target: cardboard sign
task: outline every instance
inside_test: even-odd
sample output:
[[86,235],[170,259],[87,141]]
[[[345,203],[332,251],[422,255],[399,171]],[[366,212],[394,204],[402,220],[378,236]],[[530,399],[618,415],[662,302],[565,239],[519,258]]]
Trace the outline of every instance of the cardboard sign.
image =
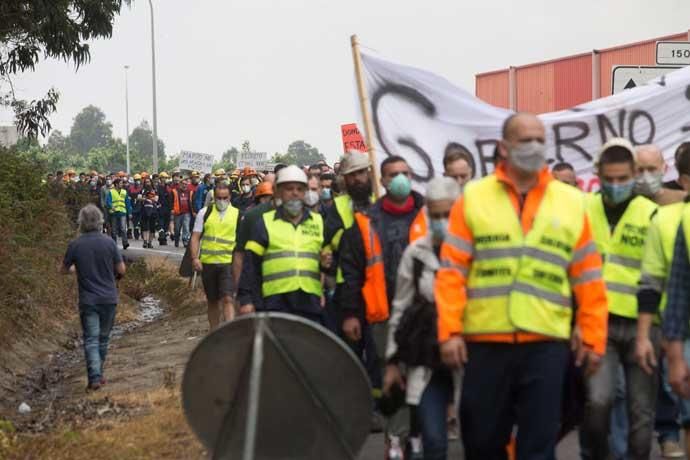
[[214,159],[213,155],[186,151],[181,151],[179,162],[179,169],[184,170],[197,171],[203,174],[210,173],[214,163]]
[[368,151],[362,135],[357,127],[356,123],[347,124],[341,125],[342,138],[344,151],[346,153],[351,150],[359,151],[365,153]]

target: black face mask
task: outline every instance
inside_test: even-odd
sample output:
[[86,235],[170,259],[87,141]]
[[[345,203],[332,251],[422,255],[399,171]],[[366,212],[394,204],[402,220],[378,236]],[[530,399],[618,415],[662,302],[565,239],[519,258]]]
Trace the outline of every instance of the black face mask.
[[365,183],[367,184],[358,184],[352,185],[347,187],[349,194],[355,202],[364,202],[368,201],[372,193],[372,188],[370,182]]

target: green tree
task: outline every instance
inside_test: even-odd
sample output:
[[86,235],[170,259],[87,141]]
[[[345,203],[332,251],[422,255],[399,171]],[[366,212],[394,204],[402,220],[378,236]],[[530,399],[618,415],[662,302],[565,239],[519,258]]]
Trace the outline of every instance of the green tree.
[[86,42],[100,38],[109,38],[112,34],[114,18],[120,13],[123,4],[129,4],[131,0],[50,0],[1,0],[0,5],[0,106],[11,107],[15,113],[16,123],[19,131],[30,138],[48,134],[51,128],[49,117],[56,109],[59,98],[59,94],[55,88],[49,89],[43,98],[31,101],[22,100],[15,92],[13,81],[15,77],[24,72],[33,71],[42,58],[60,59],[73,64],[78,68],[90,60],[90,45]]
[[66,151],[70,149],[70,142],[68,138],[64,136],[60,130],[53,130],[50,135],[48,139],[46,147],[53,151]]
[[[131,133],[129,137],[130,149],[135,151],[143,157],[152,159],[153,149],[153,135],[152,130],[146,120],[143,120]],[[157,151],[161,162],[165,161],[165,143],[158,137],[158,147]]]
[[293,164],[301,166],[314,164],[321,160],[325,160],[324,155],[319,152],[318,148],[314,147],[302,140],[298,140],[293,142],[289,145],[286,154],[280,154],[277,153],[273,155],[272,161],[276,163]]
[[90,150],[94,148],[107,146],[112,140],[112,124],[106,120],[105,114],[97,107],[90,105],[83,109],[74,119],[69,138],[71,146],[76,152],[86,156]]

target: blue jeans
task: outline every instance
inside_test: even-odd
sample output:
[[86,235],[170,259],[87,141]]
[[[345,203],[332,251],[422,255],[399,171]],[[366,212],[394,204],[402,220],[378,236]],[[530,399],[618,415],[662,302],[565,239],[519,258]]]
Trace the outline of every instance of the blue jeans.
[[102,304],[100,305],[80,305],[79,309],[83,335],[83,340],[87,371],[88,381],[90,384],[100,382],[103,374],[103,366],[105,362],[107,354],[110,334],[115,318],[116,304]]
[[183,244],[187,244],[191,237],[190,230],[190,226],[191,214],[187,213],[188,214],[182,214],[174,217],[174,221],[175,231],[174,239],[175,243],[179,243],[181,236]]
[[424,456],[424,460],[445,460],[447,456],[447,413],[448,405],[453,401],[453,384],[452,377],[449,371],[445,369],[439,369],[434,372],[430,381],[424,391],[417,409],[417,417],[421,430]]
[[128,244],[127,237],[127,215],[123,213],[116,213],[110,215],[111,223],[111,236],[113,240],[117,242],[117,237],[120,236],[122,240],[123,245]]

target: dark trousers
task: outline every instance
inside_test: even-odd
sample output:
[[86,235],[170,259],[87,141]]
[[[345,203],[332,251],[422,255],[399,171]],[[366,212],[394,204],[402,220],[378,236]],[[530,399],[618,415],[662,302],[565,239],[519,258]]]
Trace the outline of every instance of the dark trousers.
[[678,398],[672,391],[668,381],[668,367],[663,352],[658,361],[659,365],[659,379],[655,420],[655,430],[658,434],[658,438],[659,444],[668,441],[679,442],[680,438],[679,407]]
[[89,383],[99,383],[103,374],[103,367],[106,360],[110,336],[115,317],[116,305],[112,304],[103,304],[101,305],[81,305],[79,306],[83,337],[83,344],[84,348],[88,379]]
[[424,456],[424,460],[446,460],[448,443],[447,434],[447,412],[449,404],[453,401],[453,381],[451,372],[443,368],[434,371],[431,379],[424,391],[419,404],[416,408],[416,418],[421,431]]
[[555,458],[555,448],[560,427],[564,376],[569,357],[569,350],[567,342],[542,342],[519,344],[485,343],[468,343],[468,362],[465,368],[461,400],[460,415],[466,460],[507,460],[506,447],[510,440],[513,426],[518,425],[516,460],[550,460]]

